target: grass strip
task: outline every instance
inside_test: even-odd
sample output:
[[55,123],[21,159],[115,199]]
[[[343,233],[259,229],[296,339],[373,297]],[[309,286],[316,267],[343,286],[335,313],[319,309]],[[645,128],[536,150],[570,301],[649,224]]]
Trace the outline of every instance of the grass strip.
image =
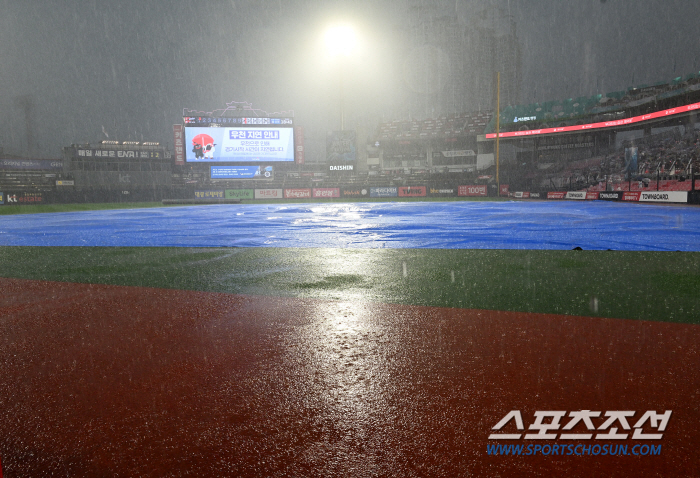
[[537,251],[505,250],[248,248],[17,247],[0,247],[0,277],[152,287],[260,295],[317,298],[327,300],[360,300],[373,302],[623,318],[700,324],[700,253],[608,251]]

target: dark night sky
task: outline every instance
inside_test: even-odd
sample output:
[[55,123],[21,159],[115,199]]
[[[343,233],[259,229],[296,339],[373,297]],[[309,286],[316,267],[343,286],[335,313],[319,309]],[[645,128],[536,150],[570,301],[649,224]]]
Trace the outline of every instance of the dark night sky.
[[[189,2],[158,0],[97,1],[93,0],[0,0],[0,109],[0,145],[8,155],[27,153],[26,124],[22,101],[32,104],[33,157],[59,157],[61,147],[72,143],[105,139],[102,128],[115,140],[139,139],[172,143],[172,124],[179,121],[183,107],[211,111],[230,101],[247,101],[266,111],[295,110],[297,122],[305,126],[310,140],[321,138],[328,129],[337,129],[338,75],[320,55],[318,38],[329,20],[348,17],[356,24],[365,44],[365,56],[352,66],[355,76],[345,85],[349,121],[373,123],[383,115],[389,118],[400,99],[396,92],[402,80],[388,69],[395,46],[391,28],[404,22],[409,0],[322,2],[307,0],[201,0]],[[454,12],[465,22],[477,9],[499,7],[513,14],[523,54],[523,102],[534,102],[593,94],[671,78],[700,70],[700,37],[696,19],[700,18],[700,3],[695,0],[461,0],[440,3],[436,8]]]

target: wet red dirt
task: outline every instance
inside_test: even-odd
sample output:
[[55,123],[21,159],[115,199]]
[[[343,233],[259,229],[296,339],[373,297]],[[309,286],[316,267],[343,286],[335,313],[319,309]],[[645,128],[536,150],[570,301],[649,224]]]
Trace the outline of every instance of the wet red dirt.
[[[700,381],[698,377],[700,326],[680,324],[353,302],[334,302],[129,287],[0,279],[0,458],[5,478],[33,476],[362,476],[700,476]],[[631,426],[648,410],[674,412],[661,439],[653,442],[663,448],[659,456],[495,456],[487,454],[487,444],[604,444],[600,441],[524,440],[510,441],[488,440],[493,428],[510,410],[520,410],[527,429],[538,410],[636,411]],[[651,441],[631,440],[631,436],[614,444],[647,444]],[[500,432],[518,433],[513,421]]]

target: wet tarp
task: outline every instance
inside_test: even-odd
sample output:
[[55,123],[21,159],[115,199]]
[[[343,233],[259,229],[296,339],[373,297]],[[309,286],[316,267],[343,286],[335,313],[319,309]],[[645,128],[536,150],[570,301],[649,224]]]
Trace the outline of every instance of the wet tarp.
[[4,216],[0,218],[0,245],[16,246],[257,247],[389,248],[495,249],[537,249],[564,250],[579,247],[585,250],[684,251],[700,251],[700,207],[630,204],[622,203],[562,201],[558,202],[414,202],[216,205]]

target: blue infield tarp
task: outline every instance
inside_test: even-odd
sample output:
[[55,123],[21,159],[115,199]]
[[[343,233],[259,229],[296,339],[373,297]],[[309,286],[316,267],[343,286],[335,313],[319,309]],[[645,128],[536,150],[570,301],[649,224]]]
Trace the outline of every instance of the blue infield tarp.
[[572,249],[578,246],[585,250],[700,251],[700,208],[688,207],[597,202],[563,202],[436,202],[275,204],[217,205],[0,216],[0,245],[15,246],[262,247],[505,249]]

